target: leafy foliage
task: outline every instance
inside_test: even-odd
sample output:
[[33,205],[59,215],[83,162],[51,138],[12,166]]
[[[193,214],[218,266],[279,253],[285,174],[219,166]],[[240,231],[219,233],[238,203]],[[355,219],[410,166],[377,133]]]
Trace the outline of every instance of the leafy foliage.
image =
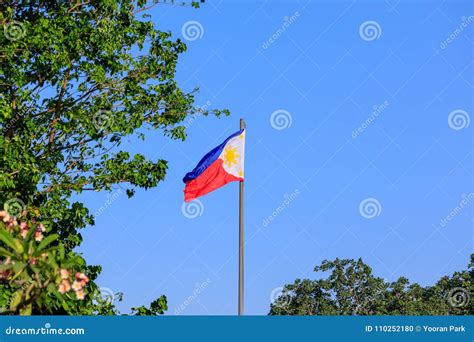
[[[39,221],[47,223],[48,231],[62,251],[55,251],[57,258],[62,256],[76,268],[87,274],[91,282],[85,298],[81,303],[60,299],[49,305],[34,301],[32,312],[71,314],[93,314],[97,308],[94,303],[100,303],[97,286],[94,281],[100,272],[100,267],[87,266],[83,258],[71,252],[83,239],[78,230],[94,223],[94,218],[82,203],[72,201],[71,197],[85,191],[110,191],[119,186],[124,187],[128,196],[132,197],[136,188],[148,189],[157,186],[165,177],[168,166],[165,159],[151,159],[141,154],[132,154],[120,148],[124,140],[133,137],[145,139],[149,133],[158,131],[171,139],[185,140],[186,136],[186,119],[198,115],[228,115],[228,110],[204,110],[194,104],[196,89],[184,92],[174,79],[179,55],[186,51],[186,45],[179,39],[172,39],[171,33],[157,30],[146,14],[146,10],[157,3],[144,0],[84,0],[50,1],[7,0],[0,3],[0,92],[0,206],[15,200]],[[0,284],[0,296],[7,302],[17,289],[10,281]],[[201,1],[191,1],[189,5],[198,8]],[[10,247],[5,236],[0,245]],[[108,313],[115,313],[114,308],[110,307]]]
[[166,296],[161,296],[161,297],[157,299],[151,303],[149,308],[148,308],[144,306],[136,307],[132,308],[132,314],[136,315],[137,316],[141,316],[162,315],[168,309]]
[[467,271],[456,272],[451,276],[442,277],[434,286],[423,287],[415,283],[411,284],[407,278],[401,277],[396,281],[390,283],[381,278],[373,276],[371,268],[360,259],[356,260],[348,259],[337,259],[333,261],[323,261],[320,266],[315,267],[314,271],[328,274],[327,278],[314,280],[304,279],[298,279],[293,283],[285,286],[281,295],[271,304],[270,315],[470,315],[474,314],[474,304],[470,296],[473,292],[474,258],[473,254]]
[[58,240],[58,234],[43,235],[48,229],[41,223],[37,223],[34,219],[19,221],[4,211],[0,211],[0,240],[6,247],[0,247],[0,255],[2,259],[0,266],[0,281],[8,284],[0,299],[3,314],[30,314],[38,310],[44,313],[51,313],[59,309],[69,311],[74,309],[69,307],[66,299],[70,299],[74,303],[84,298],[84,288],[89,281],[88,277],[81,272],[77,272],[73,287],[75,294],[66,294],[71,290],[70,281],[72,272],[68,269],[80,266],[82,260],[75,260],[78,256],[70,253],[66,256],[64,246]]

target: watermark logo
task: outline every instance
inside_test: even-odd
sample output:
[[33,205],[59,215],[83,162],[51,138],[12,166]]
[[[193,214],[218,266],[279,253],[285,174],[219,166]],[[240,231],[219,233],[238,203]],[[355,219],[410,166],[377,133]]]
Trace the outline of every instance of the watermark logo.
[[101,110],[99,111],[93,115],[92,119],[92,123],[94,126],[98,131],[103,130],[107,130],[111,128],[114,122],[114,117],[112,111],[108,110]]
[[474,193],[470,192],[472,193],[467,194],[463,194],[461,200],[456,207],[451,210],[450,213],[440,220],[440,224],[438,224],[442,227],[446,227],[449,222],[460,212],[467,206],[474,197]]
[[466,306],[469,302],[470,301],[470,297],[469,292],[465,288],[457,287],[450,290],[447,295],[447,301],[449,305],[455,308],[458,308]]
[[15,41],[21,39],[26,34],[26,30],[24,26],[21,22],[15,21],[14,21],[4,24],[4,34],[7,39],[11,41]]
[[382,31],[381,27],[378,22],[374,21],[366,21],[360,25],[359,30],[359,34],[362,39],[366,41],[373,41],[379,39],[382,33]]
[[262,48],[264,49],[268,49],[270,45],[274,43],[291,25],[292,24],[299,18],[300,14],[297,10],[295,13],[290,16],[286,16],[283,18],[283,22],[281,26],[264,42],[262,44]]
[[470,117],[468,113],[464,110],[460,109],[456,109],[451,112],[448,116],[448,124],[452,130],[461,130],[470,126]]
[[270,117],[270,123],[273,128],[277,130],[283,130],[288,128],[291,127],[292,123],[292,117],[290,113],[286,110],[282,109],[278,109],[273,112]]
[[448,45],[452,43],[457,37],[461,35],[464,31],[474,20],[474,16],[470,15],[472,16],[467,17],[463,16],[461,19],[461,23],[445,40],[440,43],[440,47],[442,50],[446,49]]
[[369,127],[378,117],[390,104],[388,101],[384,101],[381,105],[374,105],[372,114],[362,123],[361,123],[357,129],[352,132],[352,138],[355,139]]
[[94,218],[97,218],[103,214],[108,208],[112,206],[112,205],[123,192],[122,188],[117,190],[111,194],[107,194],[107,198],[105,202],[100,206],[94,214]]
[[197,298],[209,285],[213,281],[209,278],[207,278],[204,282],[200,283],[196,283],[195,289],[193,290],[192,294],[185,299],[176,309],[175,307],[174,314],[176,315],[180,315],[190,304],[194,302]]
[[191,202],[184,202],[181,209],[183,214],[186,218],[193,219],[203,215],[204,209],[202,202],[196,199]]
[[107,287],[100,287],[99,290],[101,297],[106,301],[110,303],[113,303],[115,300],[115,296],[114,291]]
[[288,305],[291,299],[289,295],[282,296],[284,288],[282,287],[277,287],[272,290],[270,294],[270,303],[276,306],[281,307]]
[[85,335],[85,328],[58,328],[52,327],[51,323],[48,322],[43,325],[45,326],[36,327],[32,327],[24,328],[26,327],[19,328],[10,326],[5,329],[5,334],[8,335]]
[[10,119],[5,126],[4,126],[2,130],[2,134],[5,135],[6,132],[13,129],[18,122],[22,119],[24,118],[24,114],[19,114]]
[[[10,307],[11,309],[12,302],[13,302],[15,298],[14,296],[10,296],[3,307],[0,307],[0,314],[4,313],[4,312],[9,310]],[[21,291],[26,291],[33,283],[30,279],[30,281],[26,281],[23,285],[22,283],[21,288],[20,286]],[[1,261],[0,264],[8,264],[5,262]]]
[[382,210],[382,207],[380,203],[377,199],[373,198],[366,198],[360,203],[359,207],[359,211],[362,217],[369,219],[373,218],[380,215]]
[[195,122],[199,116],[200,115],[204,114],[208,111],[212,104],[213,103],[209,100],[207,100],[204,104],[200,106],[196,106],[196,110],[197,112],[187,117],[183,125],[185,128],[189,128]]
[[204,29],[201,23],[197,21],[187,21],[187,22],[183,24],[181,31],[182,35],[186,40],[191,41],[195,41],[202,38],[204,34]]
[[263,220],[262,225],[264,227],[266,227],[270,225],[280,213],[284,211],[290,204],[292,202],[297,198],[300,193],[299,189],[295,189],[294,191],[289,194],[285,194],[283,202],[280,205],[279,203],[278,207],[272,212],[273,213]]
[[20,216],[23,211],[25,211],[26,207],[25,203],[20,199],[18,198],[14,198],[7,200],[4,204],[4,210],[11,216],[16,217]]

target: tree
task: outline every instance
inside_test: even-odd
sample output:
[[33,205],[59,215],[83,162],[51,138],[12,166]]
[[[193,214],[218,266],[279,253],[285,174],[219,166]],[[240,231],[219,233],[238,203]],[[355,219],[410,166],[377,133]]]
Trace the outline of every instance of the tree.
[[161,296],[161,297],[157,299],[151,303],[149,308],[148,308],[144,306],[136,307],[132,308],[132,312],[134,315],[141,316],[162,315],[168,308],[167,304],[167,300],[165,296]]
[[[51,236],[58,236],[51,244],[64,246],[64,256],[76,260],[73,268],[78,272],[87,274],[91,282],[85,290],[85,298],[78,307],[76,301],[66,308],[56,303],[46,313],[66,313],[79,314],[91,307],[97,293],[94,281],[102,268],[98,266],[87,266],[84,260],[73,253],[73,248],[79,245],[82,239],[79,229],[94,224],[94,219],[82,202],[71,201],[71,196],[86,191],[111,191],[119,186],[124,187],[128,196],[132,197],[136,188],[149,189],[165,179],[168,164],[164,159],[150,160],[141,154],[132,155],[121,147],[123,139],[133,136],[143,139],[151,132],[159,131],[171,139],[185,140],[185,120],[194,115],[228,115],[228,110],[203,110],[194,104],[195,89],[186,92],[180,88],[174,78],[179,55],[186,51],[186,45],[179,39],[173,40],[170,33],[156,29],[145,13],[150,4],[145,0],[91,0],[49,1],[9,0],[0,2],[0,22],[3,32],[0,36],[0,201],[4,208],[17,208],[27,218],[42,222]],[[1,297],[10,297],[14,291],[10,282],[0,282]],[[33,302],[32,311],[41,310]],[[199,3],[193,0],[190,5],[198,7]]]
[[472,281],[474,274],[474,253],[467,270],[454,273],[451,277],[447,276],[443,277],[433,286],[423,287],[415,283],[411,284],[407,278],[401,277],[395,282],[390,283],[381,278],[373,276],[372,269],[361,260],[343,259],[337,259],[333,261],[323,261],[321,265],[315,267],[314,271],[329,273],[326,279],[311,280],[307,279],[302,280],[298,279],[292,284],[285,285],[281,295],[271,304],[270,315],[472,315],[474,311],[474,305],[469,295],[474,291]]

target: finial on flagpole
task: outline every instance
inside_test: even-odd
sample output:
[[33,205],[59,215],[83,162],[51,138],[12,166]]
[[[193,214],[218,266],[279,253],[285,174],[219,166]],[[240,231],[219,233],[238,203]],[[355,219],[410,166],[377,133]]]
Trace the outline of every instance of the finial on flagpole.
[[244,119],[242,118],[240,118],[240,128],[241,130],[246,128],[246,124]]

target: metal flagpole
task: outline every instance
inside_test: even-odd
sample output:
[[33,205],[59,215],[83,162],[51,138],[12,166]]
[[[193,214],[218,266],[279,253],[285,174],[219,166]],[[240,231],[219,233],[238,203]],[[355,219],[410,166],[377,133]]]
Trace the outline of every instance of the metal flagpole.
[[[239,182],[239,259],[238,296],[238,315],[244,315],[244,181]],[[241,117],[240,122],[240,130],[247,128],[245,122]]]

